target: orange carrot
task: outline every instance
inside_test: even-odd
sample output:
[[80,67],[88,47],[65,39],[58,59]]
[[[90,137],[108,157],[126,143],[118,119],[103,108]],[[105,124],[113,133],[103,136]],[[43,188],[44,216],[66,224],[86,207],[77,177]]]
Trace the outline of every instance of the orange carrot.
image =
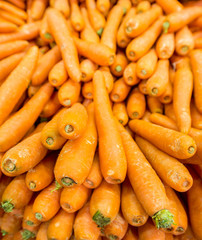
[[140,1],[137,6],[137,13],[143,13],[147,11],[151,8],[151,3],[148,1],[142,0],[144,1]]
[[93,75],[97,68],[97,65],[92,62],[92,61],[88,59],[84,59],[83,61],[82,59],[80,66],[82,74],[81,81],[86,82],[90,81],[93,77]]
[[60,12],[55,9],[50,9],[47,11],[48,23],[50,28],[56,42],[61,52],[63,60],[64,60],[65,66],[70,77],[73,81],[78,82],[80,81],[81,76],[81,72],[80,72],[78,55],[76,47],[74,42],[69,28],[64,17]]
[[110,71],[109,67],[100,67],[99,70],[102,71],[103,75],[104,75],[105,85],[108,93],[111,93],[112,90],[114,85],[114,79]]
[[117,3],[117,5],[121,6],[124,14],[125,14],[130,10],[131,6],[132,5],[130,0],[118,0]]
[[172,101],[173,97],[173,87],[171,81],[170,69],[169,72],[169,79],[168,83],[166,87],[166,89],[162,95],[157,99],[159,99],[161,103],[166,104],[170,103]]
[[157,56],[161,59],[168,59],[173,55],[175,48],[175,42],[174,35],[173,33],[170,33],[166,34],[162,34],[158,40],[157,41],[156,46],[156,50]]
[[36,20],[40,20],[42,17],[45,11],[46,7],[48,3],[48,0],[34,0],[31,7],[31,18],[36,21]]
[[60,11],[66,18],[69,17],[70,11],[69,1],[65,0],[50,0],[50,6]]
[[11,13],[0,9],[0,17],[5,20],[12,23],[18,25],[16,26],[21,26],[25,24],[25,21],[15,15],[14,15]]
[[114,85],[112,90],[110,94],[110,97],[113,102],[120,102],[124,101],[127,97],[129,92],[130,92],[131,88],[131,86],[128,86],[125,82],[123,78],[122,78],[118,79],[118,80],[114,82]]
[[9,21],[6,21],[6,19],[0,17],[0,33],[8,33],[13,32],[17,30],[17,25]]
[[[95,109],[96,122],[99,138],[99,147],[100,165],[103,176],[107,182],[112,183],[119,183],[124,181],[126,174],[126,159],[121,139],[120,135],[117,129],[115,121],[110,104],[109,98],[105,86],[103,73],[100,71],[96,71],[94,75],[93,82],[94,93]],[[108,137],[109,135],[108,129],[110,129],[110,138]],[[113,139],[113,141],[110,140]]]
[[48,240],[47,234],[48,224],[50,223],[47,222],[45,222],[41,224],[36,236],[36,240]]
[[180,11],[184,8],[182,4],[176,0],[173,0],[169,1],[169,3],[165,0],[156,0],[157,4],[159,4],[165,12],[167,14],[169,14],[173,12],[177,12]]
[[114,116],[118,119],[120,123],[124,126],[126,125],[128,121],[128,117],[125,103],[123,102],[119,103],[114,103],[113,108],[113,112]]
[[154,113],[152,114],[151,114],[149,118],[152,123],[168,128],[178,131],[178,128],[175,121],[174,120],[170,118],[165,115],[163,115],[158,113]]
[[112,74],[118,77],[121,77],[122,76],[125,69],[128,64],[128,61],[125,55],[125,53],[119,50],[118,51],[115,58],[114,62],[110,67]]
[[91,81],[87,82],[86,81],[83,85],[82,90],[82,94],[84,98],[89,99],[93,99],[93,82]]
[[34,123],[38,117],[44,106],[49,99],[52,94],[53,90],[52,86],[48,83],[45,83],[40,89],[20,110],[8,119],[5,123],[1,125],[0,130],[0,152],[3,152],[7,150],[11,147],[15,145],[18,141],[22,139],[22,138],[28,130]]
[[200,129],[202,129],[202,114],[200,114],[195,105],[193,101],[191,101],[191,103],[190,107],[191,113],[192,127]]
[[131,228],[129,224],[129,226],[127,232],[123,239],[124,240],[138,240],[138,238],[137,229],[133,228],[132,226]]
[[54,40],[50,30],[50,28],[48,24],[47,11],[44,14],[44,15],[41,21],[40,28],[40,36],[45,43],[52,43],[53,41]]
[[159,100],[158,98],[150,96],[147,96],[147,104],[149,109],[151,113],[161,113],[162,115],[163,111],[163,106]]
[[17,7],[11,4],[4,1],[0,1],[0,9],[4,9],[2,10],[7,11],[14,15],[15,15],[20,18],[24,20],[28,19],[27,18],[27,14],[24,10],[20,9]]
[[25,230],[27,226],[29,229],[30,225],[32,227],[36,227],[40,225],[40,221],[36,219],[34,214],[33,211],[33,200],[31,200],[31,201],[25,208],[23,216],[23,221],[22,225]]
[[111,5],[110,0],[98,0],[96,4],[97,9],[104,15],[106,16],[108,13],[111,6],[109,5]]
[[10,234],[14,234],[20,230],[22,222],[22,219],[17,217],[16,216],[11,214],[12,213],[4,213],[4,214],[1,221],[1,230],[2,236],[5,236],[9,234],[10,236]]
[[138,78],[137,78],[136,74],[137,70],[137,66],[136,63],[135,63],[132,62],[128,64],[124,70],[123,75],[124,81],[125,81],[127,85],[132,86],[137,85],[135,84],[139,83],[140,79]]
[[124,217],[130,225],[138,227],[145,224],[148,218],[148,215],[143,208],[136,195],[128,179],[123,182],[122,186],[121,205],[121,209]]

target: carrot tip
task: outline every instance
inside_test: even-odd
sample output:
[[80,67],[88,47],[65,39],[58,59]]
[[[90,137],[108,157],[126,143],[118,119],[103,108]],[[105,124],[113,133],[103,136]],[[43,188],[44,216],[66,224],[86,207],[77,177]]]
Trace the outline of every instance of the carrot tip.
[[42,220],[43,217],[41,213],[35,213],[35,215],[36,219],[41,220]]
[[25,229],[25,230],[22,231],[24,232],[21,232],[22,237],[24,240],[28,240],[35,237],[35,234],[34,233],[30,231]]
[[133,81],[133,77],[131,76],[129,76],[128,79],[129,82]]
[[66,203],[63,204],[64,209],[68,209],[68,210],[72,209],[72,206],[70,204]]
[[91,180],[87,179],[86,180],[85,179],[86,183],[92,187],[94,186],[94,184]]
[[177,227],[176,231],[181,233],[185,232],[185,229],[182,227]]
[[123,14],[125,15],[127,11],[127,10],[124,6],[123,8]]
[[130,51],[129,54],[129,56],[134,57],[135,57],[135,52],[134,51]]
[[113,97],[114,100],[118,100],[119,99],[119,95],[118,94],[114,94]]
[[184,53],[188,52],[189,48],[189,47],[185,45],[186,46],[182,46],[181,48],[181,51]]
[[168,33],[168,30],[170,26],[170,23],[167,21],[163,23],[163,31],[164,33]]
[[132,32],[132,27],[130,25],[126,27],[126,32],[130,32],[128,33]]
[[119,121],[122,125],[123,124],[123,120],[120,119]]
[[122,71],[122,67],[119,65],[117,65],[115,69],[117,72],[121,72]]
[[190,184],[190,182],[186,180],[186,182],[185,180],[182,184],[182,186],[187,188]]
[[12,172],[15,171],[16,167],[12,160],[8,158],[9,159],[7,159],[3,162],[3,166],[4,170],[8,172]]
[[48,137],[46,140],[46,142],[48,145],[52,145],[54,142],[53,138],[52,137]]
[[136,216],[131,220],[135,223],[138,224],[142,224],[144,220],[144,217],[142,216]]
[[4,230],[1,230],[2,237],[3,236],[4,236],[8,234],[9,233]]
[[83,79],[87,78],[86,77],[86,74],[82,72],[81,77]]
[[52,79],[51,82],[54,86],[57,82],[57,80],[56,79]]
[[71,104],[71,100],[69,99],[67,99],[63,101],[63,104],[66,106],[70,106]]
[[98,35],[101,36],[104,29],[102,28],[100,28],[97,32]]
[[71,125],[66,125],[65,128],[65,132],[68,133],[72,133],[74,131],[74,127]]
[[34,224],[32,221],[28,220],[27,219],[26,224],[29,226],[33,226]]
[[47,33],[44,34],[44,37],[49,40],[52,40],[53,38],[51,34],[47,32]]
[[14,207],[15,206],[11,203],[12,199],[8,200],[10,201],[3,201],[5,202],[1,203],[1,206],[6,213],[12,212],[12,211]]
[[32,180],[29,184],[29,188],[31,189],[35,189],[36,187],[35,181],[34,183]]
[[65,177],[61,179],[62,184],[65,186],[72,186],[73,184],[77,184],[74,180],[68,177]]
[[170,97],[169,96],[165,96],[164,99],[164,101],[168,102],[169,100],[170,102]]
[[119,45],[121,46],[119,47],[124,47],[126,43],[127,42],[123,39],[121,40]]
[[106,237],[110,239],[111,240],[115,240],[119,238],[115,235],[111,234]]
[[156,88],[152,88],[151,93],[152,91],[152,95],[154,95],[158,94],[158,89]]
[[110,223],[111,219],[107,217],[104,217],[102,213],[98,210],[94,215],[92,219],[94,220],[98,227],[102,228]]
[[133,112],[132,115],[135,119],[136,118],[139,116],[139,113],[137,112]]
[[156,213],[152,216],[153,221],[154,219],[155,224],[158,229],[161,228],[166,228],[166,229],[170,228],[174,221],[173,220],[173,214],[168,210],[165,209],[161,210]]
[[193,154],[195,151],[195,147],[191,146],[188,148],[188,153]]
[[142,75],[146,75],[147,73],[148,72],[144,69],[141,70]]

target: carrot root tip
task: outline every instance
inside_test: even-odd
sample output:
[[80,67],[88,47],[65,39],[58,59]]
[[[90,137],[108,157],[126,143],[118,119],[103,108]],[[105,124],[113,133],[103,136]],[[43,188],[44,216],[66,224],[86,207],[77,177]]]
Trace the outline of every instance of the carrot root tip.
[[195,151],[195,147],[191,146],[188,148],[188,153],[193,154]]
[[139,114],[138,112],[133,112],[132,114],[133,118],[138,118]]
[[71,104],[71,100],[69,99],[65,99],[63,102],[64,105],[66,106],[70,106]]
[[94,215],[92,219],[93,219],[93,220],[97,225],[98,227],[102,228],[110,223],[111,219],[107,217],[103,217],[105,216],[98,210]]
[[152,94],[153,95],[159,94],[158,93],[158,89],[156,88],[152,88],[151,92]]
[[74,131],[74,127],[71,125],[66,125],[65,128],[65,132],[68,133],[72,133]]
[[111,234],[106,237],[110,239],[111,240],[115,240],[119,238],[115,235]]
[[56,79],[52,79],[51,82],[53,85],[57,84],[57,80]]
[[13,160],[12,160],[8,158],[8,159],[5,160],[3,164],[3,166],[4,170],[8,172],[12,172],[16,170],[16,166],[13,162]]
[[3,201],[5,202],[1,203],[1,206],[6,213],[12,212],[12,211],[14,207],[15,206],[11,203],[12,199],[8,200],[10,201]]
[[147,73],[148,72],[144,69],[141,70],[142,75],[146,75]]
[[69,186],[73,186],[71,185],[77,184],[74,180],[68,177],[65,177],[61,179],[61,181],[63,185],[68,187]]
[[119,99],[119,95],[118,94],[114,94],[113,97],[114,100],[118,100]]
[[104,29],[102,28],[100,28],[97,32],[98,35],[101,36]]
[[163,31],[164,33],[168,33],[168,30],[170,26],[170,23],[167,21],[163,23]]
[[9,233],[4,230],[1,230],[2,237],[3,236],[4,236],[8,234]]
[[34,224],[32,221],[28,220],[27,219],[26,224],[29,226],[33,226]]
[[181,48],[181,51],[184,53],[188,52],[189,48],[189,47],[185,45],[186,46],[182,46]]
[[182,227],[177,227],[176,231],[181,233],[185,232],[185,229]]
[[166,228],[166,229],[170,228],[173,223],[174,223],[173,218],[173,214],[168,210],[164,209],[162,210],[161,210],[156,213],[152,216],[153,221],[154,219],[155,224],[158,229],[161,228]]
[[24,229],[21,233],[22,237],[24,240],[28,240],[35,237],[35,234],[34,233],[30,231],[25,229],[25,231]]
[[36,219],[41,220],[42,220],[43,217],[41,213],[35,213],[35,215]]
[[35,181],[34,183],[32,180],[29,184],[29,188],[31,189],[35,189],[36,187]]
[[44,35],[44,36],[46,39],[51,40],[53,39],[52,35],[50,33],[46,32]]
[[122,71],[122,67],[119,65],[117,65],[115,69],[117,73],[118,72],[121,72]]

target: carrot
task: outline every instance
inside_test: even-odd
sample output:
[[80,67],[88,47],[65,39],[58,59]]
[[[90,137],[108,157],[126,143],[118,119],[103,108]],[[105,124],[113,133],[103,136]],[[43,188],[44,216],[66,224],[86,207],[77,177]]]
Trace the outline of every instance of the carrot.
[[119,28],[117,32],[117,45],[122,48],[125,48],[128,44],[130,42],[130,38],[127,35],[125,31],[125,25],[128,20],[136,14],[136,8],[132,7],[127,13],[123,19],[121,24],[120,24]]
[[13,179],[5,175],[2,175],[0,183],[0,201],[2,201],[2,196],[4,192],[4,191],[11,181]]
[[111,5],[110,0],[98,0],[96,4],[97,9],[105,16],[107,15],[111,6],[109,5]]
[[163,115],[158,113],[154,113],[152,114],[151,114],[149,118],[152,123],[168,128],[178,131],[178,128],[174,120],[172,119],[171,119],[165,115]]
[[138,85],[138,88],[141,93],[145,95],[147,95],[148,94],[146,84],[147,86],[147,81],[149,80],[141,80]]
[[[29,228],[30,226],[32,227],[36,227],[40,225],[40,221],[36,219],[34,214],[33,211],[33,200],[31,200],[31,201],[25,208],[23,216],[23,224],[22,222],[23,229]],[[28,230],[30,229],[27,229]]]
[[106,226],[104,230],[105,236],[109,239],[116,239],[118,240],[123,239],[123,238],[127,231],[128,225],[127,221],[123,218],[122,214],[119,212],[113,222]]
[[161,17],[153,23],[146,31],[136,38],[131,41],[128,45],[126,49],[126,54],[129,60],[131,61],[135,61],[146,54],[151,48],[160,34],[162,29],[162,25],[164,20],[164,17]]
[[69,79],[60,87],[60,88],[58,92],[58,97],[60,104],[61,104],[66,107],[70,107],[71,106],[75,103],[78,102],[79,97],[80,93],[81,86],[80,83],[78,83]]
[[88,59],[85,59],[81,61],[80,66],[81,71],[82,75],[81,77],[81,81],[86,82],[90,81],[93,77],[93,75],[97,68],[97,65],[95,63]]
[[36,236],[36,240],[48,240],[47,234],[48,224],[50,223],[47,222],[45,222],[41,224]]
[[34,240],[35,236],[35,233],[32,232],[28,230],[24,229],[22,230],[21,230],[14,234],[13,239],[14,240],[22,240],[27,239],[32,240],[30,239]]
[[99,187],[95,189],[91,197],[90,204],[90,214],[93,220],[101,230],[107,225],[111,223],[116,217],[119,211],[120,205],[120,185],[116,184],[110,184],[103,180]]
[[160,6],[156,4],[154,4],[149,10],[141,14],[138,14],[134,16],[125,23],[125,30],[127,35],[132,38],[136,37],[145,32],[155,21],[161,14],[162,16],[162,10]]
[[7,11],[12,14],[15,15],[20,18],[24,20],[28,19],[27,18],[27,14],[24,10],[20,9],[17,7],[11,4],[4,1],[0,1],[0,9],[4,9],[2,10]]
[[137,76],[141,79],[147,79],[152,76],[156,68],[157,62],[157,56],[156,51],[152,48],[151,50],[137,61],[137,65],[136,70]]
[[128,61],[124,53],[125,52],[123,52],[119,50],[116,55],[114,62],[110,67],[110,69],[113,75],[118,76],[116,77],[120,77],[122,76],[125,69],[128,64]]
[[[138,147],[130,134],[119,124],[117,126],[121,135],[123,143],[127,158],[128,170],[128,175],[130,182],[137,197],[140,202],[148,215],[152,217],[154,221],[157,228],[169,228],[173,222],[173,216],[167,208],[167,199],[164,187],[161,181],[143,154]],[[142,121],[143,123],[150,124],[145,121]],[[140,121],[142,120],[131,120],[134,121]]]
[[18,101],[28,86],[30,81],[31,76],[34,70],[38,56],[38,48],[36,47],[32,47],[27,53],[18,65],[1,86],[0,93],[0,101],[1,99],[0,107],[1,111],[0,118],[0,125],[2,124],[11,112],[15,105]]
[[136,195],[128,179],[123,182],[122,186],[121,205],[121,209],[124,217],[126,220],[130,225],[138,227],[145,224],[148,218],[148,215],[143,208]]
[[114,85],[114,79],[111,73],[109,68],[107,67],[100,67],[99,70],[102,71],[103,75],[104,75],[105,85],[108,93],[111,93],[112,90]]
[[186,231],[186,232],[181,235],[175,236],[174,239],[177,240],[189,240],[190,239],[197,240],[195,237],[191,228],[189,224],[188,227]]
[[41,86],[42,85],[38,86],[29,85],[27,93],[28,93],[28,97],[30,98],[34,96],[40,88]]
[[6,11],[0,9],[0,17],[5,20],[14,24],[18,26],[23,26],[21,25],[25,24],[25,21],[15,15],[13,15],[13,14]]
[[89,18],[92,25],[94,29],[97,33],[100,37],[102,33],[106,23],[106,21],[103,15],[97,10],[95,0],[87,0],[86,3],[86,5],[88,13]]
[[75,43],[79,54],[87,58],[88,58],[94,62],[99,65],[104,66],[112,65],[115,59],[115,56],[112,50],[108,47],[101,43],[89,42],[82,40],[78,38],[74,37],[74,41]]
[[50,0],[50,6],[58,10],[59,11],[67,18],[69,17],[70,11],[69,1],[65,0]]
[[[87,41],[98,43],[99,43],[100,40],[99,37],[91,25],[88,14],[87,10],[84,6],[80,6],[81,8],[81,13],[85,24],[83,29],[80,34],[81,39]],[[97,3],[98,5],[98,0]]]
[[22,222],[22,219],[17,217],[16,216],[11,214],[12,213],[4,213],[4,214],[1,221],[1,230],[2,236],[4,236],[8,234],[14,234],[20,230]]
[[46,7],[48,3],[48,0],[34,0],[31,7],[31,18],[36,21],[36,20],[40,20],[42,17],[45,11]]
[[131,228],[129,224],[128,229],[123,239],[124,240],[138,240],[138,238],[137,229],[133,228],[132,226]]
[[185,8],[177,12],[169,13],[171,14],[167,15],[165,20],[163,24],[163,29],[165,33],[170,32],[175,32],[182,28],[194,20],[202,15],[202,8],[200,7],[195,6],[191,7]]
[[48,10],[46,10],[43,17],[41,21],[40,28],[40,36],[45,43],[52,43],[53,41],[54,40],[50,30],[50,28],[48,24],[47,11]]
[[114,103],[113,108],[113,112],[114,116],[118,119],[120,123],[124,126],[126,125],[128,121],[128,117],[125,103],[123,102],[119,103]]
[[83,85],[82,90],[82,94],[84,98],[89,99],[93,99],[93,82],[91,81],[87,82],[86,81]]
[[71,237],[72,233],[73,226],[74,220],[75,217],[73,213],[68,213],[63,210],[64,209],[59,209],[61,210],[50,220],[48,227],[47,233],[48,239],[68,239]]
[[136,89],[134,89],[130,94],[128,98],[127,105],[127,112],[130,119],[137,119],[142,118],[145,112],[146,108],[146,103],[144,95],[141,93]]
[[193,101],[191,101],[190,109],[191,113],[192,127],[200,129],[202,129],[202,114],[200,114],[195,105]]
[[7,1],[13,4],[17,7],[23,9],[25,9],[25,3],[23,1],[19,0],[9,0]]
[[80,31],[79,32],[83,30],[85,23],[82,15],[78,4],[78,0],[70,0],[71,10],[70,20],[73,27],[76,31]]
[[130,0],[118,0],[117,3],[117,5],[121,6],[122,8],[123,13],[126,14],[130,9],[132,5]]
[[40,192],[37,196],[34,202],[33,207],[33,211],[35,215],[35,218],[42,222],[47,221],[54,217],[58,211],[60,207],[59,201],[60,197],[61,190],[58,188],[57,187],[56,183],[53,183],[47,187]]
[[157,41],[156,46],[156,50],[157,56],[161,59],[168,59],[173,55],[175,48],[175,42],[174,35],[173,33],[169,33],[167,34],[162,34]]
[[[15,177],[8,185],[4,191],[2,197],[1,207],[5,210],[4,211],[8,213],[13,211],[14,207],[15,209],[19,209],[25,207],[29,202],[31,198],[33,193],[26,187],[25,180],[25,174],[22,174],[22,175]],[[15,190],[15,191],[12,190],[16,189]]]
[[130,93],[131,87],[132,86],[128,86],[125,82],[123,78],[122,78],[118,79],[118,80],[114,82],[114,85],[112,90],[110,94],[110,97],[113,102],[119,102],[119,103],[123,101],[127,98],[129,91]]
[[[79,138],[67,142],[62,149],[56,163],[54,171],[56,180],[65,187],[72,186],[75,184],[81,185],[85,180],[89,173],[92,165],[95,152],[97,144],[97,134],[94,117],[94,105],[92,102],[87,108],[88,120],[85,131],[83,133]],[[68,158],[68,161],[65,160]],[[68,150],[71,149],[71,151]]]
[[71,34],[70,30],[63,15],[58,11],[54,9],[50,9],[47,11],[48,23],[50,28],[56,42],[61,52],[68,74],[73,81],[78,82],[80,81],[81,76],[81,72],[80,72],[78,55],[76,47],[72,37]]
[[115,54],[116,50],[116,39],[118,28],[121,22],[123,15],[123,10],[121,6],[119,5],[115,5],[110,11],[108,15],[106,24],[101,37],[101,43],[109,47]]
[[144,0],[140,2],[139,2],[137,6],[137,11],[138,15],[139,13],[143,13],[147,11],[151,8],[151,3],[148,1]]
[[0,130],[0,152],[3,152],[7,150],[11,147],[15,145],[18,141],[22,139],[22,138],[28,130],[34,123],[38,117],[44,106],[50,97],[53,91],[52,87],[49,83],[45,83],[40,89],[35,95],[35,96],[28,101],[20,110],[8,119],[5,123],[1,125]]
[[200,95],[201,97],[202,90],[201,83],[202,73],[200,69],[201,64],[202,60],[202,50],[193,50],[190,55],[191,63],[192,70],[194,79],[194,95],[195,105],[199,112],[202,113],[202,101]]
[[93,221],[90,214],[90,207],[88,202],[83,208],[79,210],[78,214],[76,216],[74,224],[74,230],[75,238],[79,240],[83,239],[90,240],[98,240],[99,234],[100,236],[100,231],[97,227],[95,223]]
[[[173,87],[171,81],[171,79],[170,79],[169,80],[169,81],[166,87],[166,89],[162,95],[158,98],[161,103],[165,104],[169,104],[173,99]],[[170,73],[169,75],[169,79],[170,78]]]
[[[18,29],[17,31],[12,33],[8,33],[0,34],[0,43],[4,43],[17,40],[29,40],[33,39],[37,37],[39,33],[39,22],[35,22],[31,23],[25,24],[19,28]],[[0,14],[1,16],[1,12]]]
[[0,33],[8,33],[13,32],[17,30],[17,25],[9,21],[7,21],[3,18],[0,18],[1,22],[0,20]]
[[184,8],[182,4],[176,0],[173,0],[169,1],[169,3],[165,0],[156,0],[157,4],[159,4],[165,12],[167,14],[174,13],[172,12],[177,12],[183,10],[183,8]]
[[140,79],[136,76],[137,68],[137,67],[136,63],[135,63],[132,62],[128,64],[124,70],[123,75],[124,80],[127,85],[132,86],[133,86],[139,83]]
[[158,98],[150,96],[147,96],[147,104],[149,109],[151,113],[159,113],[163,114],[163,106],[159,100]]
[[[117,129],[115,121],[110,104],[109,98],[104,83],[104,77],[102,71],[96,71],[94,75],[93,82],[94,94],[95,108],[96,124],[98,132],[99,138],[99,147],[100,165],[103,176],[107,182],[112,183],[119,183],[124,181],[126,174],[126,159],[122,143],[121,138]],[[110,138],[108,137],[109,135],[108,129],[110,129]],[[113,141],[110,140],[113,139]]]

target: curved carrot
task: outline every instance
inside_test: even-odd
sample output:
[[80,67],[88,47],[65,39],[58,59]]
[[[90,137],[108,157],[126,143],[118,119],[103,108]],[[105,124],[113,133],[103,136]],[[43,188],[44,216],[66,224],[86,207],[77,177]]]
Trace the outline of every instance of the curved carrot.
[[91,81],[87,82],[86,81],[83,85],[82,90],[82,94],[84,98],[89,99],[93,99],[93,82]]
[[27,14],[24,10],[20,9],[17,7],[11,4],[4,1],[0,1],[0,9],[3,9],[4,11],[8,11],[8,12],[13,14],[22,19],[25,20],[27,19]]
[[22,219],[17,217],[16,216],[11,214],[12,213],[4,213],[4,214],[1,220],[1,230],[2,236],[5,236],[9,234],[10,236],[10,234],[14,234],[20,230],[22,222]]
[[74,29],[77,31],[82,31],[84,27],[85,23],[82,15],[78,4],[78,0],[70,0],[71,11],[70,20]]
[[142,118],[144,114],[146,109],[146,105],[145,96],[136,89],[134,89],[130,94],[128,98],[127,105],[127,112],[130,119],[137,119]]
[[139,83],[140,79],[138,78],[137,78],[136,74],[137,70],[137,66],[136,63],[131,62],[131,63],[128,64],[124,70],[123,75],[124,81],[125,81],[127,85],[132,86],[133,86]]
[[[95,152],[97,144],[97,134],[94,117],[94,103],[88,105],[87,109],[88,117],[88,121],[85,130],[82,135],[78,138],[67,142],[62,149],[58,158],[55,167],[54,172],[56,180],[61,184],[66,187],[70,186],[70,187],[76,184],[80,185],[84,182],[90,171],[92,165]],[[65,160],[68,158],[68,161]],[[71,151],[68,150],[71,149]]]
[[112,90],[114,85],[114,78],[111,73],[109,67],[100,67],[99,70],[102,71],[104,77],[105,83],[106,88],[108,93],[111,93]]
[[98,240],[99,234],[100,236],[100,231],[97,227],[95,223],[93,221],[90,214],[90,207],[88,202],[82,209],[80,209],[75,219],[74,226],[74,230],[75,238],[79,240],[79,239],[94,240]]
[[101,174],[99,159],[98,153],[97,150],[94,156],[94,159],[92,164],[91,169],[87,178],[86,178],[84,183],[82,184],[86,187],[89,188],[93,188],[93,189],[98,187],[102,181],[102,172]]
[[98,0],[96,4],[97,9],[104,15],[106,16],[108,13],[111,6],[109,5],[111,5],[110,0]]
[[124,240],[138,240],[138,236],[137,229],[133,228],[135,227],[130,227],[130,226],[129,224],[127,232],[123,239]]
[[202,114],[200,114],[195,105],[193,101],[191,101],[190,109],[191,113],[192,127],[199,129],[202,129]]
[[162,34],[158,40],[157,41],[156,46],[156,50],[157,56],[161,59],[168,59],[173,55],[175,48],[175,42],[174,35],[173,33],[170,33],[166,34]]
[[128,179],[123,182],[122,186],[121,205],[121,209],[124,217],[126,220],[130,225],[138,227],[145,224],[148,218],[148,215],[143,208],[136,195]]
[[48,3],[48,0],[34,0],[31,7],[31,18],[36,21],[36,20],[40,20],[42,17],[45,11],[46,7]]
[[[5,212],[9,212],[8,213],[13,211],[13,209],[19,209],[25,207],[29,202],[33,194],[27,187],[25,183],[25,174],[22,174],[22,175],[15,177],[8,185],[4,191],[2,196],[1,205]],[[15,192],[14,190],[15,188]]]
[[21,26],[25,24],[25,21],[22,19],[16,16],[11,13],[0,9],[0,17],[5,20],[17,25],[17,26]]
[[93,77],[93,75],[97,68],[97,65],[95,63],[88,59],[85,59],[81,61],[80,66],[81,71],[82,75],[81,77],[81,81],[86,82],[90,81]]
[[34,123],[38,117],[44,106],[49,99],[52,94],[53,90],[53,88],[49,83],[45,83],[39,90],[20,110],[8,119],[5,123],[1,125],[0,130],[0,152],[3,152],[7,150],[11,147],[18,143],[29,129]]
[[[164,187],[161,181],[145,157],[136,144],[132,137],[127,131],[121,124],[117,124],[123,143],[127,158],[128,170],[128,175],[130,182],[137,197],[140,202],[148,215],[152,217],[154,221],[157,228],[169,228],[173,222],[173,216],[167,208],[167,199]],[[142,121],[140,120],[131,120],[134,121]],[[147,123],[145,120],[141,122]]]
[[159,113],[163,114],[163,106],[159,100],[158,98],[150,96],[147,96],[147,104],[149,109],[151,113]]
[[73,81],[78,82],[80,81],[81,76],[81,72],[80,72],[78,55],[76,47],[74,42],[69,28],[64,17],[60,12],[55,9],[50,9],[47,11],[48,23],[50,28],[56,42],[61,52],[63,60],[64,60],[65,66],[70,77]]
[[138,88],[141,93],[145,95],[147,95],[148,94],[147,89],[146,85],[147,87],[147,81],[149,80],[141,80],[138,85]]
[[58,10],[59,11],[67,18],[69,17],[70,11],[69,1],[65,0],[50,0],[50,6]]
[[33,211],[35,215],[35,218],[42,222],[50,220],[51,218],[55,216],[58,211],[60,207],[59,201],[60,197],[61,190],[57,188],[57,187],[56,183],[53,183],[47,187],[40,192],[34,201],[33,207]]
[[33,200],[31,200],[31,201],[25,208],[23,216],[23,224],[22,222],[23,229],[26,229],[26,227],[36,227],[40,225],[40,221],[36,219],[34,214],[33,211]]
[[[107,182],[112,183],[119,183],[124,181],[126,174],[126,159],[121,139],[120,135],[117,129],[115,121],[110,104],[109,98],[105,86],[103,73],[100,71],[96,71],[94,75],[93,82],[94,93],[95,109],[96,122],[99,138],[99,147],[100,165],[103,176]],[[109,135],[108,129],[110,129],[110,138],[108,137]],[[110,140],[113,139],[113,141]]]
[[3,18],[0,18],[1,22],[0,20],[0,33],[8,33],[13,32],[17,30],[17,25],[9,21],[5,21],[7,20]]
[[114,85],[112,90],[110,94],[110,97],[113,102],[120,102],[124,101],[127,97],[129,92],[130,92],[131,88],[131,86],[128,86],[125,82],[123,78],[122,78],[118,79],[118,80],[114,82]]
[[115,59],[113,63],[110,67],[110,69],[113,75],[118,76],[116,77],[121,77],[123,74],[124,70],[128,64],[128,61],[126,56],[124,52],[119,50],[118,51],[116,55]]
[[144,1],[140,1],[137,6],[137,11],[138,15],[139,13],[143,13],[147,11],[151,8],[151,3],[148,1],[142,0]]
[[128,45],[126,49],[126,54],[129,60],[131,61],[135,61],[146,54],[150,49],[153,45],[160,34],[161,32],[164,19],[164,17],[161,17],[155,21],[146,31],[136,38],[131,41]]
[[126,125],[128,121],[128,117],[125,103],[123,102],[119,103],[114,103],[113,108],[113,112],[114,116],[118,119],[120,123],[124,126]]
[[40,227],[36,235],[36,240],[48,240],[47,234],[48,224],[50,223],[47,222],[43,222],[45,223],[41,223]]
[[39,191],[45,188],[46,187],[53,181],[54,177],[53,171],[57,155],[56,153],[52,153],[52,154],[47,155],[41,162],[29,170],[26,175],[25,181],[28,188],[32,191]]
[[70,107],[71,106],[75,103],[78,102],[79,96],[80,94],[81,84],[76,82],[69,79],[60,87],[60,88],[58,92],[58,97],[60,104],[61,104],[66,107]]
[[4,82],[1,86],[0,91],[0,107],[1,111],[0,118],[0,125],[2,124],[11,112],[15,105],[18,101],[28,86],[30,82],[31,77],[35,68],[38,56],[38,48],[34,46],[27,53],[24,57],[19,64]]
[[169,1],[169,3],[165,0],[156,0],[157,4],[159,4],[165,12],[167,14],[171,14],[169,13],[181,11],[184,7],[183,6],[179,1],[175,0],[173,0]]
[[90,204],[90,214],[93,220],[101,230],[107,225],[111,223],[116,217],[119,211],[120,205],[120,185],[116,184],[110,184],[103,180],[99,187],[95,189],[91,197]]
[[63,209],[59,209],[61,210],[50,220],[48,227],[47,232],[48,239],[68,239],[70,238],[72,234],[73,226],[75,215],[72,213],[68,213],[63,210]]

